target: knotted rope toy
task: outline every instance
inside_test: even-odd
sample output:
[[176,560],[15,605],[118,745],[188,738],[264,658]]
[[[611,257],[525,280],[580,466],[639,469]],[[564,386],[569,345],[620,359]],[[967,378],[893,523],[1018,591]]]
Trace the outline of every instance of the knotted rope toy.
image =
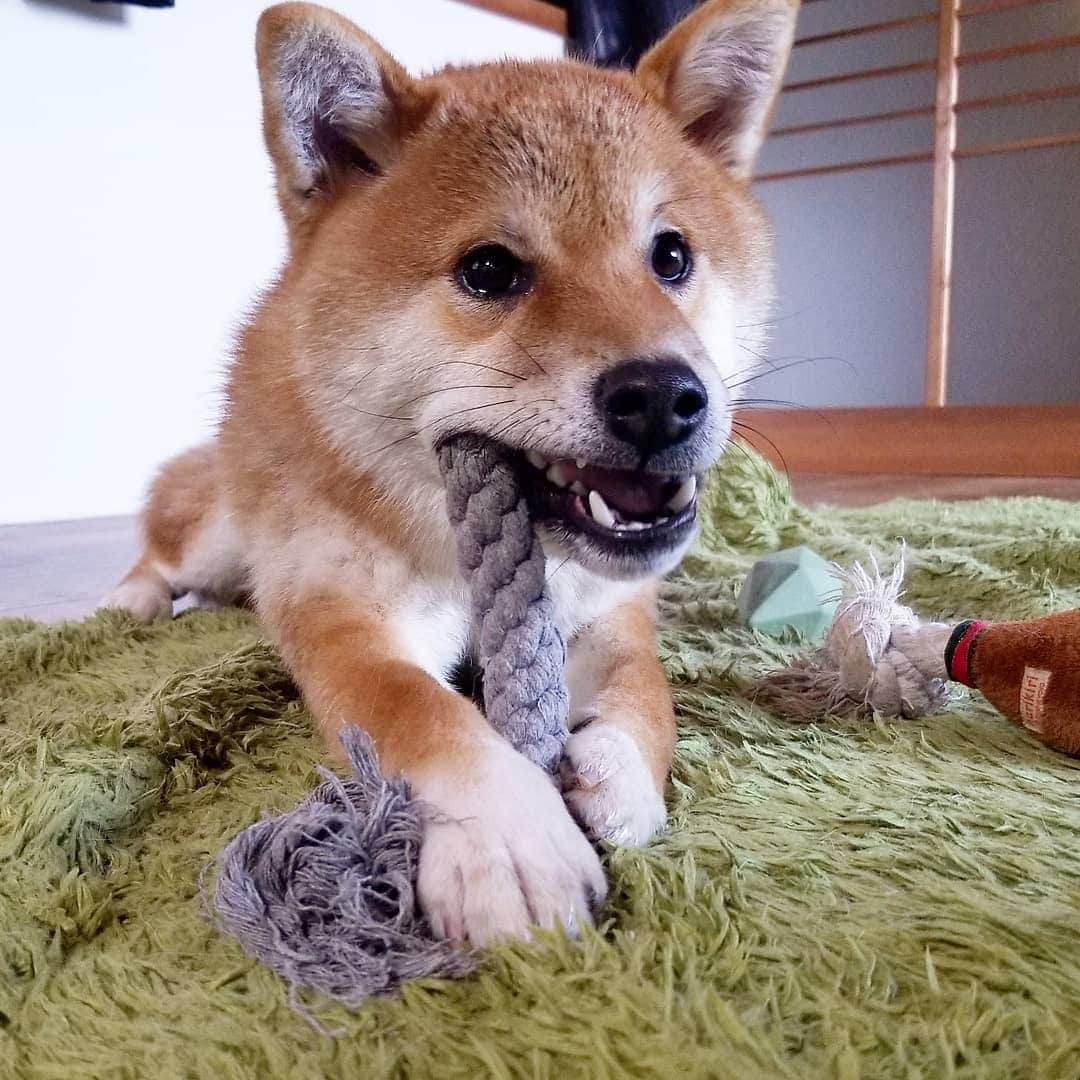
[[[296,810],[254,824],[235,837],[219,856],[214,908],[219,925],[290,984],[294,1006],[299,988],[312,988],[354,1007],[372,994],[389,992],[407,978],[462,976],[475,966],[475,956],[433,936],[416,905],[415,884],[426,809],[409,797],[405,782],[381,775],[369,738],[354,727],[341,738],[354,775],[345,781],[322,769],[324,781]],[[496,444],[467,434],[446,442],[437,450],[462,571],[470,587],[472,619],[483,677],[483,698],[488,722],[520,752],[555,776],[567,738],[568,696],[565,680],[565,646],[546,587],[545,558],[512,462]]]
[[906,564],[902,552],[892,573],[884,577],[874,561],[869,571],[857,564],[849,570],[835,570],[844,594],[821,648],[782,670],[768,674],[758,683],[757,696],[787,718],[808,721],[832,714],[876,712],[885,716],[916,717],[939,711],[949,699],[948,682],[953,680],[979,690],[1000,713],[1026,728],[1050,747],[1080,756],[1080,610],[1066,611],[1031,620],[991,624],[970,618],[956,625],[922,621],[900,600]]

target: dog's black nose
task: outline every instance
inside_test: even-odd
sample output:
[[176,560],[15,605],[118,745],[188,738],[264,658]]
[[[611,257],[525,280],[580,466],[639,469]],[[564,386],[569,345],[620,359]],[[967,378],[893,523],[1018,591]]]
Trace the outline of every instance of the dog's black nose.
[[619,439],[646,453],[661,451],[685,440],[700,426],[706,417],[708,398],[704,385],[690,367],[682,361],[633,359],[622,363],[602,374],[597,384],[597,404],[609,431]]

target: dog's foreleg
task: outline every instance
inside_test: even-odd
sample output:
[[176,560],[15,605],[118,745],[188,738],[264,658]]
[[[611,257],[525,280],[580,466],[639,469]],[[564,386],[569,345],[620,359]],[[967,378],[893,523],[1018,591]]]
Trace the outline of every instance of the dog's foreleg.
[[672,758],[675,732],[673,709],[669,684],[656,656],[653,597],[648,595],[622,605],[581,632],[569,648],[568,677],[570,682],[573,732],[568,742],[564,767],[565,799],[575,816],[592,837],[630,846],[642,844],[661,828],[665,820],[664,789]]
[[371,735],[385,773],[403,774],[428,813],[417,881],[419,900],[436,934],[479,944],[503,935],[526,936],[531,925],[575,927],[589,920],[591,911],[606,888],[597,856],[572,819],[550,778],[495,733],[472,702],[450,689],[410,657],[408,636],[383,607],[324,592],[259,606],[276,632],[283,652],[324,735],[340,756],[338,737],[344,725],[355,724]]

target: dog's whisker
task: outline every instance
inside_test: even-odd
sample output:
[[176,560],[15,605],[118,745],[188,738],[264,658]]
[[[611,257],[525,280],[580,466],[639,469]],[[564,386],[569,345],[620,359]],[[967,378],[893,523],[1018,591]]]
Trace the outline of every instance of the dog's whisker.
[[740,398],[738,404],[739,410],[744,411],[748,409],[776,407],[787,408],[795,410],[804,410],[810,408],[800,403],[785,399],[767,398]]
[[845,358],[831,355],[823,355],[807,357],[795,357],[791,358],[781,357],[772,363],[769,370],[752,372],[747,379],[734,383],[727,383],[728,389],[732,391],[769,375],[776,374],[807,364],[825,361],[834,361],[844,364],[852,374],[857,374],[857,368],[853,363]]
[[505,399],[503,400],[464,408],[455,412],[438,417],[416,429],[407,435],[371,452],[375,454],[381,453],[408,440],[433,427],[447,422],[465,414],[514,403],[514,399]]
[[726,388],[730,390],[741,384],[738,383],[732,383],[728,380],[738,379],[743,376],[755,374],[759,371],[758,364],[754,363],[735,370],[724,376],[723,381]]
[[744,366],[724,377],[724,381],[729,390],[738,387],[739,383],[729,384],[728,380],[738,378],[745,375],[752,375],[759,378],[763,373],[760,369],[762,364],[767,365],[772,371],[774,367],[773,362],[766,357],[744,346],[738,345],[756,358],[756,362]]
[[424,374],[445,366],[456,365],[465,365],[501,374],[519,381],[526,381],[525,377],[515,372],[497,366],[466,360],[455,359],[442,361],[419,370],[418,374]]
[[814,407],[782,399],[740,399],[736,404],[740,412],[751,412],[774,408],[780,408],[807,413],[814,416],[823,422],[830,430],[835,432],[836,428],[834,421],[822,410]]
[[366,416],[383,420],[400,421],[414,421],[416,418],[412,416],[397,416],[365,410],[351,404],[346,401],[340,403],[355,413]]
[[[444,392],[478,389],[495,389],[506,390],[512,388],[506,385],[476,384],[469,384],[460,386],[441,388],[420,394],[400,404],[403,409],[425,398]],[[411,415],[406,416],[385,414],[362,409],[344,401],[342,403],[355,412],[384,420],[413,422],[418,418]],[[380,430],[381,424],[375,430]]]
[[751,446],[755,445],[748,436],[753,435],[765,442],[772,450],[780,460],[783,473],[790,478],[790,471],[783,453],[772,439],[744,421],[733,419],[732,424],[733,431],[738,433],[749,442]]
[[[511,411],[508,415],[490,434],[490,438],[496,441],[501,441],[506,439],[511,431],[521,423],[529,421],[536,415],[534,411],[524,418],[519,415],[531,407],[526,405]],[[515,421],[514,417],[519,417]]]
[[500,422],[490,433],[488,437],[493,441],[502,442],[507,442],[510,432],[516,427],[516,421],[512,418],[516,415],[521,413],[524,409],[516,409],[511,412],[506,419]]
[[533,437],[538,430],[543,427],[546,422],[537,409],[532,414],[515,421],[507,430],[506,435],[526,424],[532,425],[522,432],[519,441],[525,447],[531,446]]
[[[754,347],[747,344],[743,340],[735,339],[736,346],[757,359],[761,363],[768,364],[770,367],[775,365],[775,358],[771,358],[765,353]],[[753,365],[747,370],[752,370],[757,365]]]
[[402,444],[406,442],[420,434],[420,429],[416,429],[406,435],[387,444],[371,452],[373,456],[379,454]]
[[455,391],[478,390],[512,390],[514,387],[504,384],[464,384],[454,386],[438,388],[433,390],[423,392],[406,401],[401,403],[401,407],[407,407],[417,402],[434,396],[438,394]]
[[[510,432],[524,424],[534,422],[540,414],[540,410],[534,408],[530,415],[516,419],[512,419],[516,414],[521,412],[525,408],[529,408],[543,403],[558,404],[553,398],[538,398],[532,400],[521,409],[512,411],[508,417],[504,418],[503,425],[489,436],[494,439],[505,440]],[[543,418],[539,423],[534,425],[520,441],[523,446],[529,446],[532,432],[543,423]],[[510,421],[508,425],[505,421]]]
[[716,200],[717,195],[713,193],[697,193],[683,196],[679,196],[669,199],[657,204],[657,210],[662,211],[672,206],[687,202],[707,200]]
[[545,579],[546,583],[550,585],[552,580],[560,570],[562,570],[573,557],[572,554],[565,557],[551,573],[547,575]]
[[428,424],[423,426],[420,430],[425,430],[433,426],[446,423],[466,414],[472,413],[486,409],[491,408],[514,404],[514,399],[505,399],[501,401],[467,407],[437,418]]
[[545,417],[541,416],[532,418],[532,426],[522,433],[521,440],[522,444],[527,446],[532,444],[536,433],[546,425],[547,421]]
[[[754,357],[756,362],[748,364],[724,377],[723,381],[729,391],[733,391],[755,380],[784,370],[778,367],[775,359],[744,344],[736,342],[737,346]],[[743,381],[730,382],[743,376],[749,376]],[[761,365],[765,365],[769,369],[765,371],[761,370]]]
[[344,395],[342,401],[344,403],[358,387],[378,369],[378,365],[374,365],[351,385]]
[[756,462],[755,458],[751,453],[747,446],[738,440],[731,440],[728,445],[728,452],[735,450],[742,456],[744,460],[752,464]]
[[530,361],[543,375],[547,376],[548,374],[546,370],[527,348],[505,331],[501,331],[505,337],[527,357]]
[[772,316],[760,322],[736,324],[736,329],[747,329],[767,327],[771,327],[776,325],[804,315],[808,309],[804,308],[784,315]]

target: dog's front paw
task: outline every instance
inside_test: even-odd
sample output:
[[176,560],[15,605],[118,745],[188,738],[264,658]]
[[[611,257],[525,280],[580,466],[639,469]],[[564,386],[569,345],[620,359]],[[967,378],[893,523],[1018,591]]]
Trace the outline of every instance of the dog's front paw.
[[499,743],[463,776],[444,775],[419,787],[417,793],[427,805],[428,815],[420,858],[417,898],[436,935],[481,946],[498,937],[528,937],[531,926],[563,927],[572,933],[591,920],[591,913],[606,894],[606,883],[597,855],[568,812],[549,777],[506,744]]
[[595,721],[571,735],[566,746],[563,768],[564,797],[571,811],[590,836],[624,846],[640,846],[664,826],[666,812],[662,796],[637,744],[627,733],[602,721]]

